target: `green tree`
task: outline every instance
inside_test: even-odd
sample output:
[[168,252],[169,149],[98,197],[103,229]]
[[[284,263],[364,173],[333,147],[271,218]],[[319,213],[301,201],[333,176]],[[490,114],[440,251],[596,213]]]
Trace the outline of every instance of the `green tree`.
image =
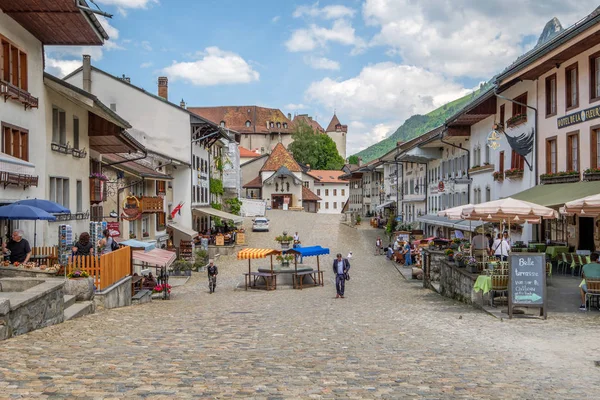
[[296,125],[292,134],[293,142],[288,146],[288,150],[292,152],[295,159],[299,162],[305,164],[310,164],[311,169],[324,170],[338,170],[343,167],[344,161],[338,152],[334,141],[328,135],[316,133],[312,127],[303,121]]
[[358,165],[359,163],[359,157],[357,155],[353,155],[348,158],[348,163],[354,165]]

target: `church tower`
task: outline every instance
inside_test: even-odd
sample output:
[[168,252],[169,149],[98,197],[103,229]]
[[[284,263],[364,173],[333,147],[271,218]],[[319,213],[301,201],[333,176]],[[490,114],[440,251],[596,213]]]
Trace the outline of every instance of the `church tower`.
[[347,125],[342,125],[334,112],[333,117],[326,130],[326,133],[335,143],[339,154],[345,161],[346,157],[346,138],[348,129]]

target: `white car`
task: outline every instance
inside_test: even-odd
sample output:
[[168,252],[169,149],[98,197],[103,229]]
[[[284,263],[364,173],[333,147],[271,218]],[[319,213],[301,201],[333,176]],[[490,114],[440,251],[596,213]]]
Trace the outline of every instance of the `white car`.
[[268,219],[263,217],[258,217],[260,218],[255,218],[253,221],[252,230],[255,231],[264,231],[268,232],[269,230],[269,221]]

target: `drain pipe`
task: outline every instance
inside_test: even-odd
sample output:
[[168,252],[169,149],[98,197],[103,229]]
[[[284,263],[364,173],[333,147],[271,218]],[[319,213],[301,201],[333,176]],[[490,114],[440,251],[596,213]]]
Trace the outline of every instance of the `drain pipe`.
[[456,148],[460,150],[466,151],[467,155],[467,164],[466,175],[468,180],[469,178],[467,197],[467,203],[470,203],[470,195],[471,183],[469,174],[468,170],[470,169],[470,151],[468,148],[464,148],[460,146],[456,146],[456,145],[449,142],[444,141],[444,133],[448,131],[448,127],[449,126],[445,125],[443,131],[441,132],[440,139],[441,142],[450,146]]
[[[501,95],[497,93],[497,87],[494,87],[494,95],[499,98],[519,105],[534,110],[534,135],[535,135],[533,155],[534,169],[534,186],[538,186],[538,123],[538,112],[537,108],[528,105],[508,98]],[[504,121],[501,122],[504,123]]]

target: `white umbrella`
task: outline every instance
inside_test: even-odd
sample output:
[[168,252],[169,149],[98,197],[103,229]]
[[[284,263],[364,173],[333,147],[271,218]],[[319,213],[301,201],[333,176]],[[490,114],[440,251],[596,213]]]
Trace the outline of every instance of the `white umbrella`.
[[540,218],[545,219],[555,219],[558,215],[556,211],[550,208],[526,201],[518,200],[509,197],[507,198],[483,203],[464,208],[462,217],[465,219],[481,220],[511,220],[520,221],[525,220],[531,222]]
[[560,212],[564,214],[579,215],[591,214],[591,216],[600,214],[600,194],[596,194],[578,199],[568,202],[562,207],[561,206]]

